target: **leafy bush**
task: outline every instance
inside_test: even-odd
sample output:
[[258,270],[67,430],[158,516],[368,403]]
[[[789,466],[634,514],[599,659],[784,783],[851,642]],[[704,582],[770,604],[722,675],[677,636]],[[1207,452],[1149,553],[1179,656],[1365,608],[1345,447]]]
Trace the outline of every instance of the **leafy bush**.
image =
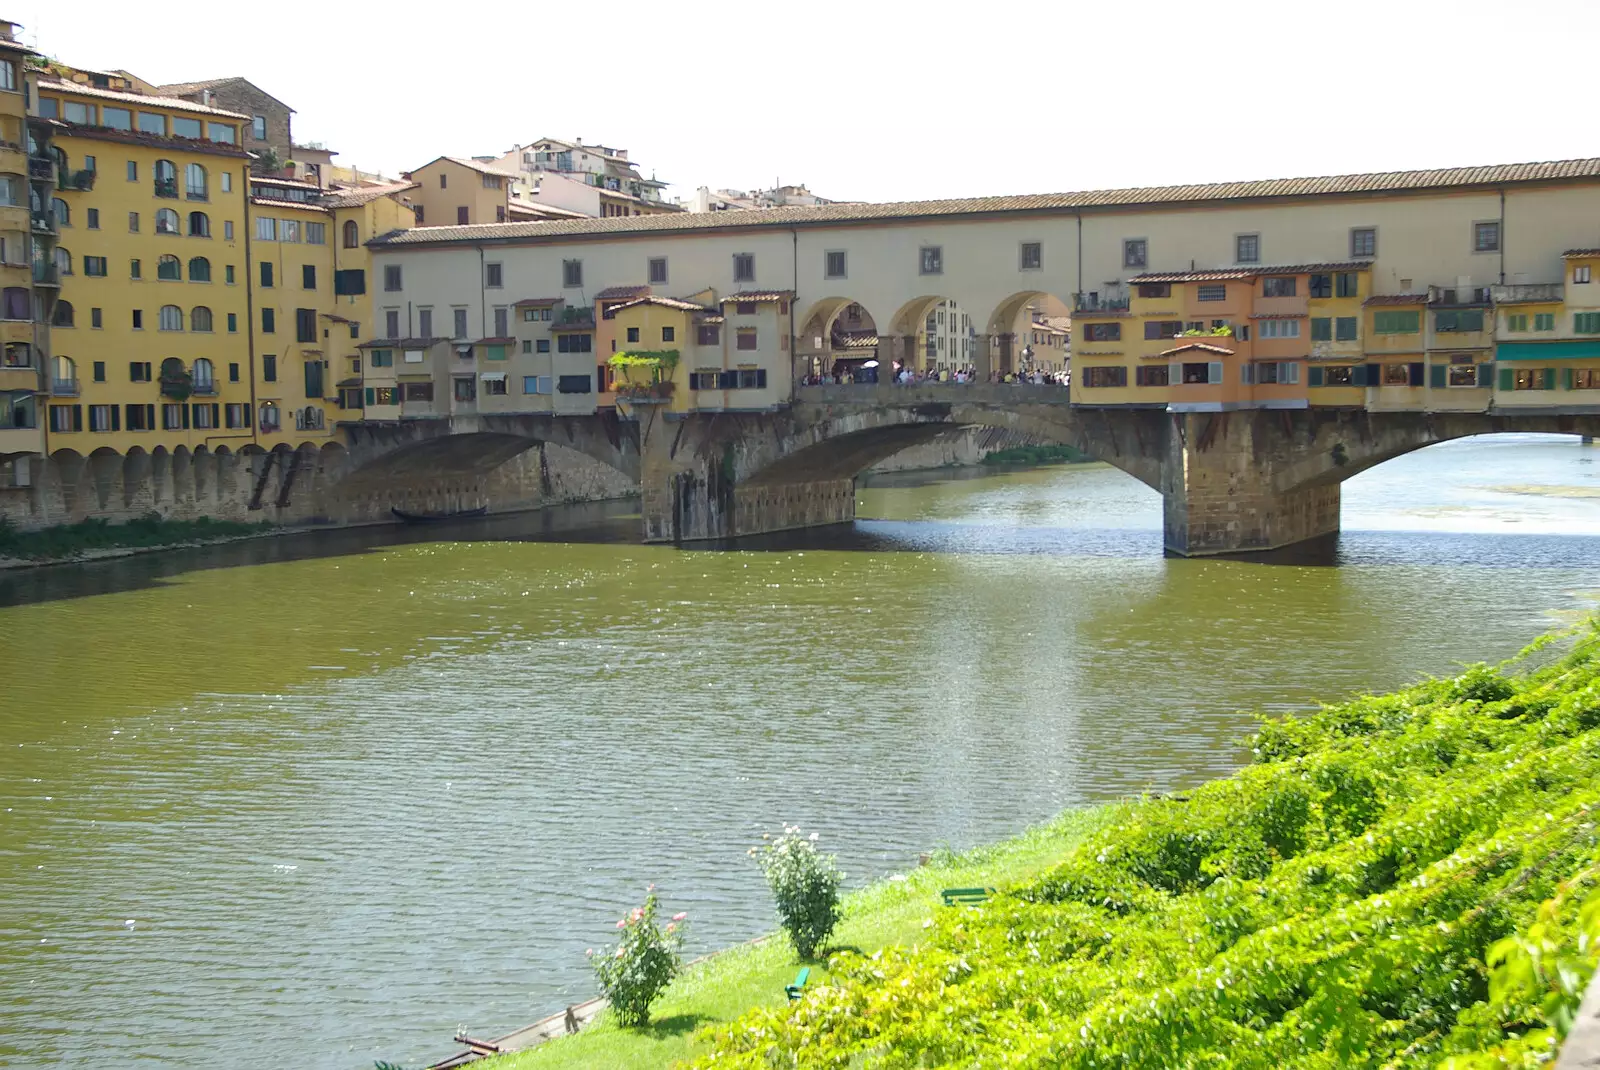
[[698,1067],[749,1070],[771,1067],[1237,1067],[1524,1067],[1546,1062],[1570,1023],[1580,993],[1600,954],[1600,638],[1592,621],[1556,646],[1544,640],[1524,654],[1519,672],[1477,665],[1457,677],[1333,705],[1306,717],[1267,722],[1254,742],[1254,763],[1193,792],[1188,802],[1147,799],[1122,822],[1086,839],[1061,865],[970,910],[930,910],[918,943],[874,955],[835,954],[829,984],[794,1006],[756,1009],[729,1025],[707,1030]]
[[617,946],[588,952],[599,983],[610,1003],[611,1010],[622,1025],[641,1026],[648,1022],[650,1006],[681,969],[681,948],[686,925],[686,913],[678,913],[663,927],[657,923],[659,904],[652,884],[642,905],[617,922],[621,934]]
[[839,921],[841,912],[840,885],[844,875],[837,869],[835,856],[819,854],[816,845],[818,834],[803,835],[799,826],[785,826],[776,839],[763,834],[763,844],[750,850],[763,871],[774,897],[781,924],[790,937],[802,960],[813,959],[817,949],[831,934]]

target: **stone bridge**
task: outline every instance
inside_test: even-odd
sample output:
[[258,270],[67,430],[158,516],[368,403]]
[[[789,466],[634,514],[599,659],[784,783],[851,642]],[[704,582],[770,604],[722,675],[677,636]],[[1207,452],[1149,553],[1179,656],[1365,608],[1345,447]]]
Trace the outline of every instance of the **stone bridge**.
[[1181,555],[1203,555],[1276,548],[1339,530],[1341,481],[1379,463],[1427,445],[1477,434],[1514,431],[1600,434],[1600,415],[1389,412],[1324,408],[1171,414],[1164,409],[1100,409],[1071,406],[1066,388],[1015,384],[928,384],[803,387],[790,407],[771,413],[696,414],[674,420],[646,408],[639,412],[644,534],[648,542],[717,539],[854,520],[856,474],[903,448],[974,425],[1012,429],[1040,442],[1068,445],[1118,468],[1163,494],[1166,548]]

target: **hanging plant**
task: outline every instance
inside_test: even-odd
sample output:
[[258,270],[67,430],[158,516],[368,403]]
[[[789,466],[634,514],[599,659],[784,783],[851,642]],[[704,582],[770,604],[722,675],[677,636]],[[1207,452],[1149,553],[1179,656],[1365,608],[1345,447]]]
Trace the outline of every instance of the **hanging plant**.
[[175,401],[183,401],[189,398],[193,389],[193,381],[191,373],[186,369],[163,369],[159,377],[161,394]]

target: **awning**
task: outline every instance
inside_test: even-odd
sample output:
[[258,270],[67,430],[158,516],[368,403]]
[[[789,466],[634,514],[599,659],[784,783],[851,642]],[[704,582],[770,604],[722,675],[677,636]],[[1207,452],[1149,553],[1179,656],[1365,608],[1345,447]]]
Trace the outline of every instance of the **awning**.
[[1553,342],[1522,342],[1500,343],[1496,346],[1495,359],[1503,361],[1600,358],[1600,338]]
[[481,373],[480,378],[485,381],[501,381],[507,379],[507,373],[501,372],[496,372],[492,373]]

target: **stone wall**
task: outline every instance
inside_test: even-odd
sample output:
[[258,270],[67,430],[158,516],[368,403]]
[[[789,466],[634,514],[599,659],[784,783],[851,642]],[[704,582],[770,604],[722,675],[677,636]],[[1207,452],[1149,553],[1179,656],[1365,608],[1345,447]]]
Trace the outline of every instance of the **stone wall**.
[[444,512],[488,506],[492,513],[636,495],[639,487],[634,478],[580,452],[553,444],[539,444],[482,474],[399,474],[380,485],[342,483],[350,460],[342,448],[307,449],[294,453],[187,453],[122,456],[108,452],[84,458],[66,451],[50,458],[30,460],[30,487],[0,487],[0,518],[26,531],[93,518],[121,522],[154,513],[171,520],[216,519],[271,522],[285,525],[370,523],[392,520],[391,507],[413,512]]
[[969,427],[926,443],[905,449],[871,467],[870,472],[896,472],[959,466],[979,465],[988,454],[1013,447],[1038,444],[1027,436],[1007,429],[980,427]]

